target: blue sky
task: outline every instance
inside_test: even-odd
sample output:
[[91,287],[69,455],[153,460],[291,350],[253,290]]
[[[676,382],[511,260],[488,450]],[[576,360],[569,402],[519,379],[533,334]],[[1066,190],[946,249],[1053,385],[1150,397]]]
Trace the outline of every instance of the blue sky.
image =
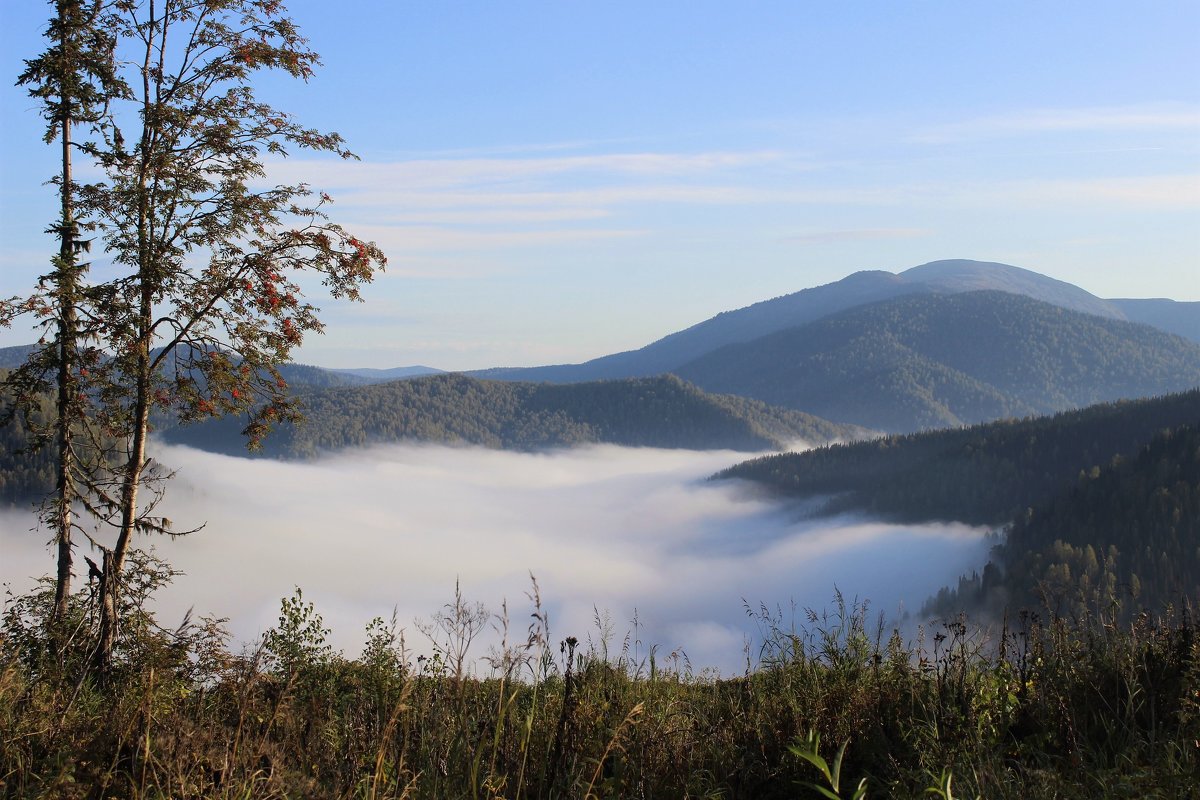
[[[451,369],[577,361],[638,346],[727,309],[841,278],[858,269],[900,270],[941,257],[1010,262],[1081,286],[1103,297],[1200,296],[1200,3],[1009,3],[395,2],[296,0],[286,4],[326,64],[308,85],[265,80],[261,95],[316,127],[340,131],[363,160],[356,164],[293,158],[271,167],[273,176],[306,180],[336,197],[335,218],[386,248],[391,264],[358,306],[325,303],[328,332],[306,345],[298,360],[330,366],[390,366],[419,363]],[[49,6],[34,0],[0,0],[0,140],[0,295],[22,293],[44,271],[54,244],[42,232],[53,214],[54,147],[43,144],[35,104],[13,83],[24,59],[36,55]],[[0,331],[0,345],[29,341],[26,330]]]

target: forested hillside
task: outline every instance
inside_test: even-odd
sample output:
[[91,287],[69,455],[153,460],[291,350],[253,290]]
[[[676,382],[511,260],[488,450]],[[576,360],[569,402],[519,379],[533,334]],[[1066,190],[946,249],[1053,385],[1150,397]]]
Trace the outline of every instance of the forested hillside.
[[1200,342],[1200,301],[1178,301],[1162,298],[1154,299],[1114,299],[1109,301],[1130,321],[1145,323],[1196,342]]
[[[588,443],[698,449],[731,449],[747,451],[782,448],[798,440],[821,443],[863,435],[861,428],[833,424],[806,414],[769,407],[757,401],[706,394],[674,376],[562,385],[483,381],[452,373],[367,386],[316,391],[303,395],[306,424],[281,429],[266,440],[262,453],[278,457],[307,457],[323,451],[383,442],[418,441],[525,450]],[[162,431],[166,440],[229,453],[245,453],[238,420],[221,420]]]
[[997,612],[1004,608],[1048,608],[1064,615],[1082,615],[1088,612],[1122,610],[1125,616],[1143,609],[1154,611],[1200,603],[1200,425],[1193,424],[1162,431],[1132,457],[1119,459],[1081,474],[1073,484],[1019,516],[981,574],[962,579],[956,590],[944,590],[926,609],[933,614],[948,614],[985,609]]
[[350,372],[344,372],[307,365],[291,363],[279,365],[278,370],[290,388],[297,390],[367,385],[376,381]]
[[677,373],[708,391],[739,394],[834,420],[897,432],[961,425],[1004,417],[1053,412],[1100,402],[1181,391],[1200,385],[1200,345],[1146,326],[1068,310],[1019,295],[990,291],[945,295],[910,296],[863,306],[808,324],[721,349],[681,367]]
[[[0,505],[12,504],[25,505],[41,497],[54,485],[56,466],[53,454],[49,449],[41,450],[34,447],[25,418],[19,414],[12,414],[10,390],[3,385],[9,370],[0,367]],[[32,421],[35,425],[45,425],[50,419],[50,406],[48,398],[45,407],[34,409]]]
[[736,465],[715,477],[751,480],[782,496],[800,499],[827,498],[823,513],[861,512],[899,521],[959,520],[967,523],[1001,525],[1023,516],[1027,509],[1049,501],[1084,476],[1095,474],[1114,461],[1132,457],[1160,431],[1200,423],[1200,389],[1184,393],[1146,400],[1104,404],[1052,416],[1001,422],[828,446],[805,452],[766,456]]
[[13,369],[21,365],[36,349],[35,345],[30,344],[28,345],[23,345],[4,347],[0,348],[0,369],[6,370]]
[[[14,413],[8,389],[1,387],[9,370],[0,365],[0,505],[9,504],[24,507],[45,497],[53,488],[56,474],[55,455],[47,440],[39,444],[31,438],[28,421],[38,426],[47,426],[53,415],[51,398],[47,396],[33,411],[30,421]],[[372,383],[370,379],[350,374],[343,375],[316,367],[296,364],[283,364],[278,370],[290,386],[298,390],[365,385]],[[0,364],[20,365],[33,350],[33,346],[0,348]],[[241,426],[222,421],[212,426],[235,436],[240,436]],[[155,421],[156,427],[163,428],[167,423],[160,418]]]

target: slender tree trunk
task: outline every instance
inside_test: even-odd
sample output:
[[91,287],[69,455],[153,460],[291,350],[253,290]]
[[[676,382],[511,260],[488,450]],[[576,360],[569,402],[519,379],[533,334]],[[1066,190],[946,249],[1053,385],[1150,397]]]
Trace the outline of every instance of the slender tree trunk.
[[[76,245],[77,231],[74,218],[71,127],[73,123],[72,101],[64,85],[60,99],[62,109],[59,122],[61,145],[61,208],[59,261],[56,278],[58,297],[56,436],[58,469],[52,522],[57,542],[57,574],[53,620],[60,620],[66,615],[71,587],[73,557],[72,548],[72,507],[75,497],[72,426],[77,410],[75,371],[77,364],[77,323],[75,303],[79,278],[76,263]],[[68,2],[60,0],[58,7],[60,26],[60,46],[65,55],[70,45],[68,33],[70,28]]]
[[151,289],[147,286],[143,288],[139,312],[139,324],[147,333],[138,340],[136,395],[133,428],[128,458],[124,466],[120,499],[121,505],[121,523],[119,535],[113,549],[105,554],[101,600],[101,613],[97,668],[101,675],[107,672],[111,664],[119,620],[118,611],[122,575],[132,536],[137,527],[139,490],[146,461],[145,450],[148,428],[150,384],[150,344],[149,333],[153,310]]

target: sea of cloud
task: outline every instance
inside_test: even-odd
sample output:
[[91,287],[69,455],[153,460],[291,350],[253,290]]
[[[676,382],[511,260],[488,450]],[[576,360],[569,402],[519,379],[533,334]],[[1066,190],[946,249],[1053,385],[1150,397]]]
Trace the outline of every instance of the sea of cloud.
[[[531,575],[537,579],[554,646],[561,638],[601,639],[596,617],[610,620],[615,648],[631,633],[642,656],[653,643],[662,655],[682,648],[692,667],[737,672],[757,658],[760,628],[747,609],[782,609],[785,624],[803,625],[803,609],[829,609],[836,588],[848,599],[866,600],[892,620],[918,609],[927,596],[985,562],[984,531],[957,524],[913,526],[846,518],[812,521],[736,482],[707,482],[705,477],[746,457],[742,454],[599,446],[536,454],[391,444],[300,463],[226,457],[183,447],[159,446],[156,457],[177,470],[161,509],[180,529],[205,522],[203,530],[185,537],[140,542],[184,572],[157,599],[163,624],[176,624],[186,611],[226,617],[236,640],[252,642],[277,621],[281,599],[300,587],[332,629],[332,644],[356,656],[370,618],[395,614],[416,652],[428,647],[418,626],[454,599],[456,582],[465,597],[498,612],[504,600],[518,635],[529,622]],[[31,515],[10,511],[0,515],[0,580],[21,592],[54,567],[44,532]]]

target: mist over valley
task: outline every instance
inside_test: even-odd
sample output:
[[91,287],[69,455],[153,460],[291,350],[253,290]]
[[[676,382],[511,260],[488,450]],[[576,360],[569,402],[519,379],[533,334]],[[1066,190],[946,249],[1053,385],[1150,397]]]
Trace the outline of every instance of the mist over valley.
[[873,5],[687,4],[290,3],[285,0],[47,0],[3,4],[0,229],[0,798],[336,798],[340,800],[953,797],[1017,800],[1196,796],[1200,744],[1200,179],[1200,4]]
[[[281,370],[306,409],[304,424],[284,424],[249,458],[237,414],[186,424],[158,416],[154,457],[176,472],[161,510],[177,530],[205,525],[189,537],[141,540],[183,573],[158,600],[168,621],[188,610],[226,617],[239,641],[252,642],[276,621],[280,600],[299,586],[327,618],[338,646],[354,653],[367,620],[396,611],[413,647],[422,647],[414,625],[451,600],[456,581],[467,598],[523,615],[533,574],[556,636],[595,637],[597,613],[612,629],[729,674],[755,665],[755,608],[827,611],[836,589],[911,632],[927,599],[942,591],[938,612],[999,616],[1015,585],[1025,591],[1058,567],[1092,570],[1090,580],[1130,584],[1130,564],[1061,552],[1052,541],[1029,540],[1037,563],[1029,575],[1007,574],[1025,555],[992,551],[984,535],[1057,504],[1086,476],[1128,481],[1118,470],[1158,437],[1200,421],[1199,365],[1200,343],[1129,319],[1131,306],[1010,265],[959,260],[929,263],[900,273],[870,272],[723,314],[634,351],[571,366],[444,375],[429,367],[331,370],[288,363]],[[32,502],[54,484],[46,452],[18,458],[26,434],[16,423],[3,430],[12,455],[0,475],[0,487],[15,507]],[[4,516],[5,558],[0,576],[19,590],[47,569],[31,517],[12,510]],[[1195,316],[1192,304],[1173,304],[1165,318],[1178,330]],[[0,350],[0,366],[15,366],[33,350],[25,347]],[[1190,580],[1186,544],[1184,549],[1166,583]],[[945,589],[969,584],[973,589],[947,603]],[[1165,481],[1162,466],[1148,465],[1154,481]],[[684,376],[644,373],[667,366]],[[1090,403],[1162,395],[1138,402]]]
[[[390,445],[345,451],[306,462],[251,460],[172,446],[156,447],[156,458],[177,470],[162,510],[180,529],[206,522],[199,532],[170,541],[144,539],[181,574],[156,602],[164,625],[176,624],[186,610],[228,617],[236,639],[251,643],[278,620],[280,600],[299,586],[327,620],[336,646],[356,656],[368,620],[395,611],[416,653],[429,647],[415,626],[453,599],[456,580],[466,598],[482,602],[495,613],[506,599],[514,628],[524,630],[529,611],[530,573],[537,579],[555,639],[597,637],[596,613],[610,620],[617,647],[628,631],[665,654],[684,651],[694,669],[715,668],[733,675],[756,662],[760,632],[745,611],[763,604],[803,623],[803,609],[827,610],[837,588],[849,599],[867,600],[890,621],[917,610],[933,593],[986,560],[985,530],[958,524],[890,525],[852,516],[813,522],[735,482],[710,483],[706,477],[746,456],[740,453],[590,446],[547,453],[520,453],[423,445]],[[45,570],[46,550],[33,545],[46,534],[30,533],[31,517],[10,510],[3,517],[4,578],[19,592]]]

